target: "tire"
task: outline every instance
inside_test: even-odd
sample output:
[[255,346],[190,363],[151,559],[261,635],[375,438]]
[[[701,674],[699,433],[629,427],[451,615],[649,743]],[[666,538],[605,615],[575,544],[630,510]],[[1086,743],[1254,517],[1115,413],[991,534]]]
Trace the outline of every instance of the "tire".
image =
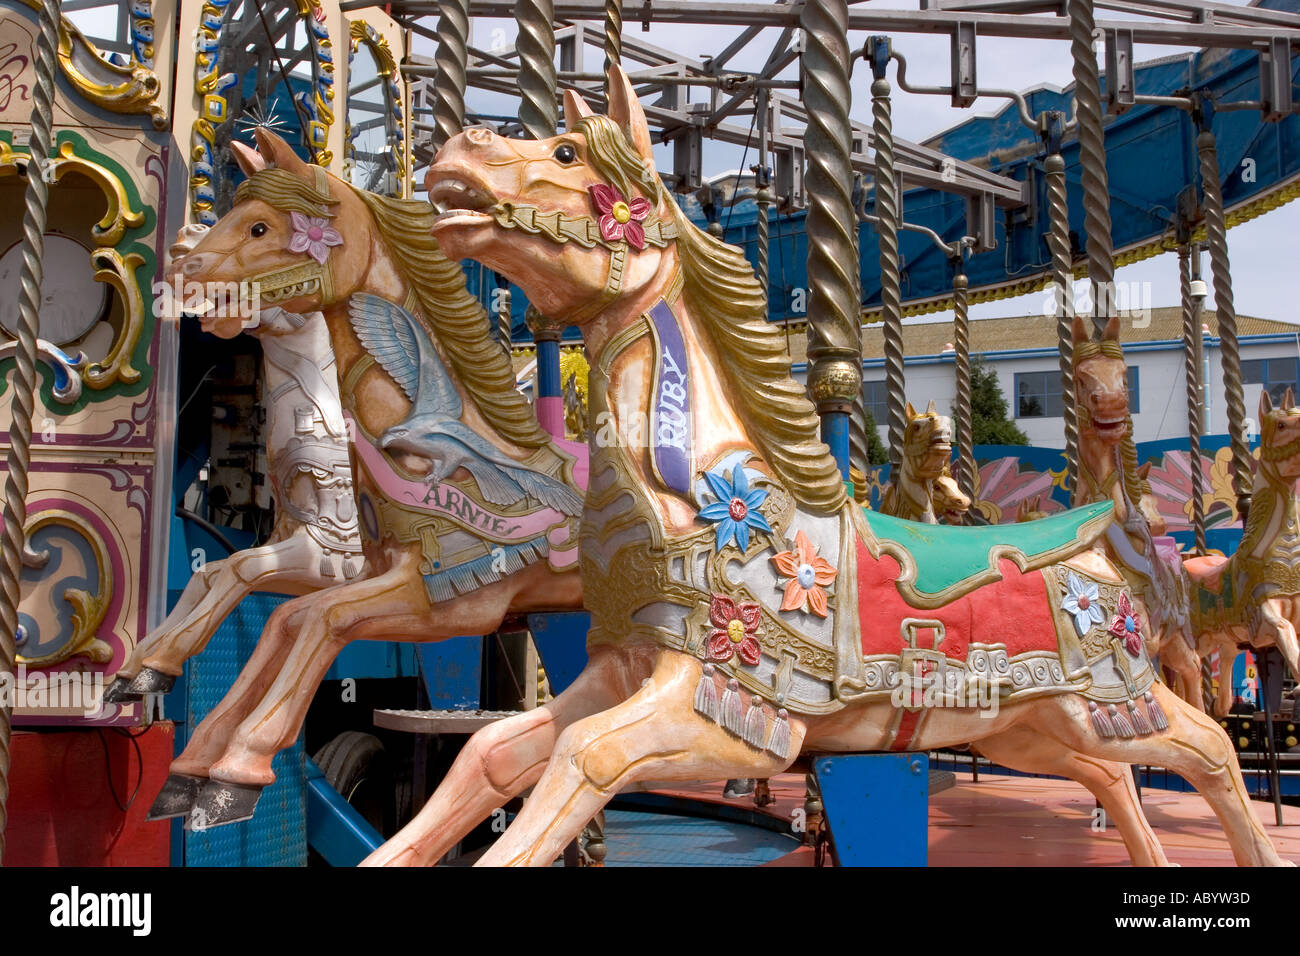
[[392,822],[394,798],[394,774],[391,762],[382,742],[375,736],[357,731],[348,731],[338,735],[319,750],[313,759],[330,785],[378,831],[385,836],[389,835]]

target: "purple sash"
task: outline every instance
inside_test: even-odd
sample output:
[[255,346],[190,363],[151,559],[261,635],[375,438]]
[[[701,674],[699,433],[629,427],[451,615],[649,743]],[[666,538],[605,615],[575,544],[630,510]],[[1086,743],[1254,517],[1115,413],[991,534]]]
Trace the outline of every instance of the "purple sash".
[[692,490],[693,469],[691,465],[692,429],[688,359],[682,334],[672,309],[661,299],[648,313],[658,343],[658,358],[652,395],[650,425],[653,448],[652,463],[657,476],[666,487],[688,496]]

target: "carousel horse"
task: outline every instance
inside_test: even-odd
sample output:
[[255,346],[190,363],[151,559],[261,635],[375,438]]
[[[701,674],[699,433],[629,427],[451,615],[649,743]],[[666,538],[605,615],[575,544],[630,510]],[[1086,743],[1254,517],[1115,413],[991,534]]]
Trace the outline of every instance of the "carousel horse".
[[[1300,508],[1295,485],[1300,476],[1300,410],[1289,387],[1280,406],[1274,409],[1267,389],[1262,391],[1259,406],[1260,450],[1247,520],[1240,543],[1231,558],[1212,556],[1188,558],[1184,562],[1193,584],[1191,612],[1200,655],[1204,658],[1217,648],[1222,674],[1229,674],[1242,644],[1258,649],[1277,646],[1293,674],[1300,674],[1300,645],[1297,641],[1297,626],[1300,622]],[[1221,678],[1214,710],[1224,717],[1232,705],[1232,681]]]
[[909,520],[933,524],[938,523],[934,502],[935,484],[947,470],[952,450],[952,423],[950,418],[937,413],[935,405],[932,400],[924,413],[918,413],[909,401],[906,406],[907,423],[905,428],[900,473],[887,490],[881,505],[881,513]]
[[[247,594],[260,591],[302,596],[364,575],[345,430],[328,334],[320,314],[296,315],[271,306],[251,319],[216,311],[198,318],[204,330],[226,339],[246,331],[261,341],[266,402],[266,451],[277,520],[267,543],[206,564],[192,576],[175,607],[161,624],[138,645],[104,694],[105,703],[123,703],[170,690],[185,661],[203,650],[225,617]],[[172,261],[188,252],[208,231],[204,225],[183,226],[168,254]]]
[[[430,200],[442,208],[433,232],[448,256],[472,258],[507,275],[547,314],[564,314],[582,329],[592,361],[589,396],[593,412],[650,424],[643,443],[592,442],[580,561],[591,624],[588,667],[553,703],[488,726],[473,737],[426,808],[368,863],[426,862],[456,833],[531,785],[532,795],[479,864],[547,865],[616,792],[639,783],[772,777],[805,752],[917,751],[970,742],[1010,765],[1085,778],[1108,811],[1128,814],[1120,826],[1136,859],[1164,859],[1138,807],[1125,763],[1165,765],[1188,778],[1215,808],[1239,864],[1281,864],[1250,805],[1232,747],[1220,726],[1157,683],[1126,582],[1092,544],[1110,523],[1114,505],[1101,503],[1028,525],[961,528],[927,526],[865,511],[848,500],[839,469],[818,436],[816,410],[790,372],[783,336],[767,322],[764,294],[742,252],[693,227],[657,177],[646,119],[624,71],[611,67],[610,116],[594,116],[574,94],[566,93],[566,133],[540,141],[509,140],[484,129],[468,129],[445,144],[428,174]],[[974,703],[967,692],[981,686],[992,691],[988,708]]]
[[[1078,475],[1072,502],[1076,507],[1102,501],[1114,503],[1116,519],[1104,538],[1105,555],[1118,567],[1151,616],[1146,636],[1149,653],[1175,674],[1180,695],[1197,709],[1203,709],[1200,663],[1194,649],[1188,603],[1189,585],[1174,546],[1156,540],[1147,516],[1158,511],[1137,466],[1127,383],[1127,370],[1118,336],[1118,317],[1111,317],[1099,342],[1092,339],[1081,316],[1073,321],[1073,363],[1079,422]],[[1162,520],[1156,530],[1164,531]]]
[[961,525],[965,523],[965,517],[972,504],[972,499],[962,492],[956,481],[951,474],[949,466],[945,465],[942,473],[934,481],[931,487],[931,495],[932,507],[938,521],[947,524]]
[[316,688],[339,651],[352,640],[434,641],[497,630],[506,615],[582,607],[577,532],[588,468],[586,448],[550,439],[517,389],[508,355],[491,339],[484,309],[467,291],[460,266],[443,255],[429,232],[435,216],[426,203],[367,194],[302,161],[282,139],[259,128],[259,152],[233,144],[247,178],[237,189],[234,206],[175,267],[187,282],[258,282],[261,300],[292,312],[322,311],[334,355],[343,415],[354,460],[356,501],[368,576],[286,602],[272,614],[254,653],[230,692],[198,728],[175,762],[154,816],[182,815],[200,809],[208,827],[249,817],[263,788],[273,782],[272,758],[296,739]]

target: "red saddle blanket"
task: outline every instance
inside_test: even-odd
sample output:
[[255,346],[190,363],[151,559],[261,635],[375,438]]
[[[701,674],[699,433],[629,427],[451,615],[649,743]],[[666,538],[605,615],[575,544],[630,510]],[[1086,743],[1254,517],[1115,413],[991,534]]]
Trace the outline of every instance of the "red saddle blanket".
[[[863,655],[897,655],[910,646],[941,651],[949,659],[966,662],[970,643],[1004,645],[1009,659],[1033,651],[1060,651],[1047,584],[1040,569],[1023,574],[1009,558],[998,561],[1002,579],[975,589],[935,609],[918,609],[908,604],[895,584],[901,570],[898,561],[887,553],[875,559],[860,539],[858,543],[858,595]],[[908,618],[917,619],[910,628],[903,627]],[[942,625],[941,641],[935,625],[935,620]]]

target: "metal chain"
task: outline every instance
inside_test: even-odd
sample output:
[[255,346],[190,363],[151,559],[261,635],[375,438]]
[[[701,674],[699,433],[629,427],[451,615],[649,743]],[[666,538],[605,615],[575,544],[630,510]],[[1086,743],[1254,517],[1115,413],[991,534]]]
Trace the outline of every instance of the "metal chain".
[[441,0],[436,28],[437,44],[435,55],[437,70],[434,82],[434,129],[432,133],[432,146],[435,152],[451,138],[460,133],[464,126],[469,34],[468,0]]
[[[35,77],[25,197],[15,370],[11,387],[11,421],[4,496],[2,561],[0,565],[0,676],[14,674],[18,625],[18,609],[27,512],[28,474],[36,382],[36,363],[43,266],[44,238],[47,222],[53,102],[55,91],[55,56],[58,40],[57,28],[60,17],[58,0],[43,0],[39,9],[35,56]],[[12,695],[4,694],[0,700],[0,862],[4,855],[10,761]]]
[[1197,137],[1203,197],[1203,209],[1213,281],[1217,321],[1220,340],[1226,404],[1233,462],[1232,484],[1237,501],[1237,510],[1244,523],[1249,508],[1252,460],[1244,431],[1246,412],[1241,376],[1241,364],[1224,213],[1215,135],[1205,129]]
[[1192,486],[1193,522],[1196,553],[1204,555],[1207,551],[1205,525],[1203,477],[1200,441],[1203,430],[1202,409],[1201,358],[1202,342],[1198,306],[1191,293],[1191,244],[1183,244],[1178,247],[1185,369],[1189,451],[1189,464]]
[[1096,31],[1092,0],[1068,0],[1068,11],[1081,167],[1089,275],[1091,281],[1094,323],[1099,336],[1114,312],[1114,265],[1099,70],[1092,43]]
[[1047,243],[1051,254],[1052,276],[1057,295],[1056,314],[1064,425],[1065,455],[1067,465],[1066,490],[1070,494],[1076,486],[1078,467],[1078,420],[1075,396],[1073,361],[1073,267],[1069,235],[1068,204],[1064,159],[1058,151],[1048,154],[1045,163],[1049,224]]

